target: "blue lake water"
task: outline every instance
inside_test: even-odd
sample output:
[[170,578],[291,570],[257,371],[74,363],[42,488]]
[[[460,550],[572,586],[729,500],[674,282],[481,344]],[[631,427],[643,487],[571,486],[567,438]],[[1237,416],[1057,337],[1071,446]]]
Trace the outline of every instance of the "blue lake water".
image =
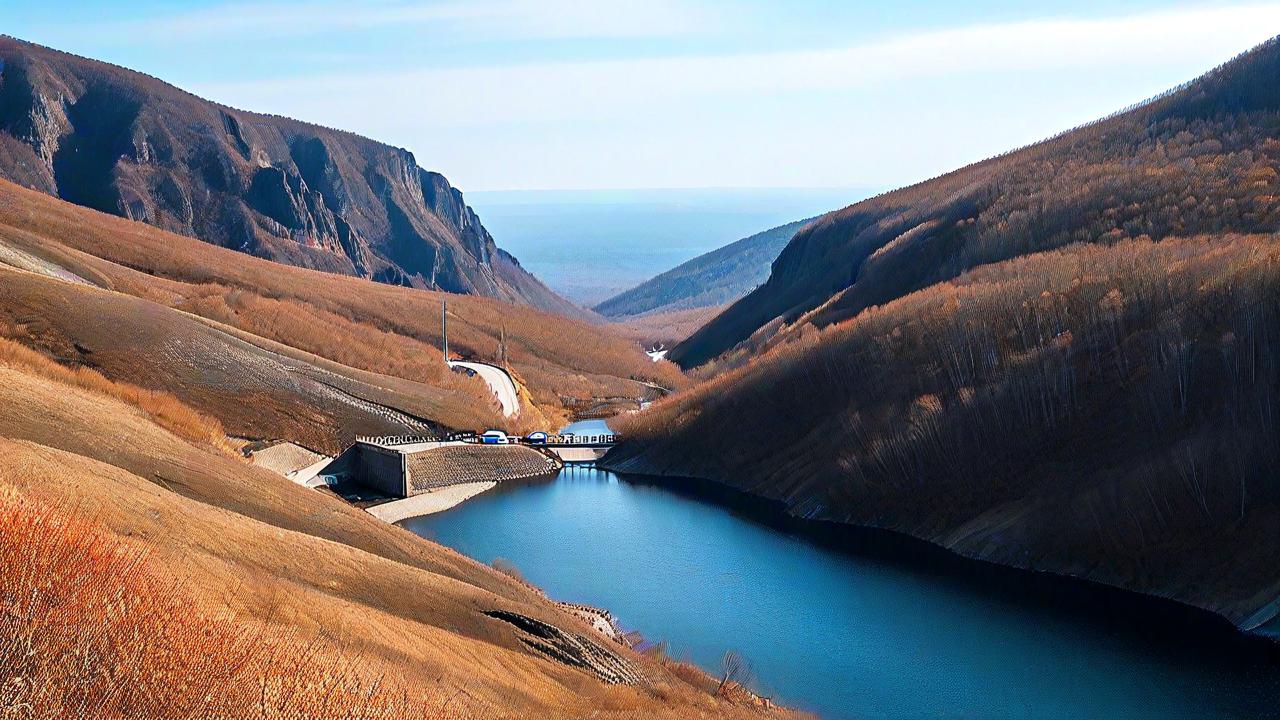
[[751,662],[761,691],[829,718],[1248,718],[1280,713],[1280,688],[1275,667],[1229,663],[1222,656],[1146,640],[1085,614],[1054,609],[984,591],[979,584],[899,560],[873,559],[828,548],[752,521],[712,504],[648,484],[634,484],[602,470],[571,466],[550,482],[503,486],[442,514],[405,521],[404,526],[486,563],[505,557],[553,597],[610,608],[624,626],[669,643],[669,653],[714,670],[727,649],[736,650]]

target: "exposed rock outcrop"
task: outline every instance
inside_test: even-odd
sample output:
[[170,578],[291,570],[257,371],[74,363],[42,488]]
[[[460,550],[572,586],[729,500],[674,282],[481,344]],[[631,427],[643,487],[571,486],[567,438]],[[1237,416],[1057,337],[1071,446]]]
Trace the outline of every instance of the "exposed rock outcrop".
[[0,176],[76,203],[286,263],[409,286],[488,296],[576,316],[584,312],[553,293],[502,252],[458,191],[440,174],[421,169],[412,153],[345,132],[219,106],[144,75],[8,38],[0,38]]

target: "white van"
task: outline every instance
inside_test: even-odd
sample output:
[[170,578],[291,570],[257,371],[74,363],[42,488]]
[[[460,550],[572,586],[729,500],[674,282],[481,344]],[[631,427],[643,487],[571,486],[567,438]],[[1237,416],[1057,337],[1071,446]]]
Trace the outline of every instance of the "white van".
[[483,444],[510,444],[510,439],[503,431],[490,429],[480,435],[480,442]]

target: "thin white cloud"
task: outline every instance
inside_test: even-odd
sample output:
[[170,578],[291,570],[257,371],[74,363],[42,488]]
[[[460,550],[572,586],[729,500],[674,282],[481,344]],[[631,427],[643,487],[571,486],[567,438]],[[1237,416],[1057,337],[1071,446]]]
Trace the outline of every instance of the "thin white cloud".
[[415,150],[423,162],[442,169],[465,187],[624,187],[688,185],[888,185],[920,179],[1042,137],[1167,88],[1269,38],[1280,26],[1280,1],[1262,4],[1171,10],[1089,19],[1046,19],[902,34],[848,47],[749,54],[518,64],[501,67],[422,67],[393,72],[351,72],[290,79],[197,84],[189,89],[234,106],[281,114],[347,129]]
[[399,116],[421,127],[555,121],[576,118],[600,120],[660,104],[678,113],[681,101],[694,98],[813,92],[843,92],[926,77],[945,77],[1069,68],[1087,72],[1118,65],[1155,66],[1169,63],[1170,56],[1221,59],[1266,39],[1280,27],[1280,2],[1272,4],[1156,12],[1114,18],[1047,20],[985,25],[897,36],[856,47],[760,54],[531,64],[502,67],[419,69],[393,73],[350,74],[205,85],[195,90],[239,106],[286,112],[358,128],[367,107]]
[[329,35],[387,28],[422,28],[445,34],[464,34],[471,37],[545,39],[666,36],[683,34],[706,26],[707,16],[689,4],[673,0],[376,0],[361,2],[344,2],[332,0],[280,0],[265,2],[232,2],[180,13],[126,21],[110,31],[120,37],[144,36],[171,43],[253,38],[258,40]]

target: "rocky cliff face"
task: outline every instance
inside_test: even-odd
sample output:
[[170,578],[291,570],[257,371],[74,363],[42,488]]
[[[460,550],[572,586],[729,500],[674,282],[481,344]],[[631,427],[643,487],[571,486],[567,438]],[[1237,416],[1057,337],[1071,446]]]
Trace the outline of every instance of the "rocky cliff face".
[[400,285],[487,296],[575,316],[583,312],[549,290],[499,248],[460,194],[442,175],[419,168],[412,153],[348,133],[219,106],[144,75],[7,38],[0,38],[0,176],[76,203],[278,261]]

